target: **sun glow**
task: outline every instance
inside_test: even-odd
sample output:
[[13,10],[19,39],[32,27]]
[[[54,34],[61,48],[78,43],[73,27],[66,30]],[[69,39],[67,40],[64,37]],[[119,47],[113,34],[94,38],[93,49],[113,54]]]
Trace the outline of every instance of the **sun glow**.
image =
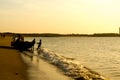
[[0,31],[22,32],[30,32],[35,33],[33,32],[40,33],[38,32],[45,33],[49,33],[53,32],[58,33],[97,33],[102,32],[102,33],[106,32],[110,32],[110,33],[118,31],[116,30],[120,25],[120,5],[120,0],[51,0],[19,0],[0,0],[0,23],[1,29]]

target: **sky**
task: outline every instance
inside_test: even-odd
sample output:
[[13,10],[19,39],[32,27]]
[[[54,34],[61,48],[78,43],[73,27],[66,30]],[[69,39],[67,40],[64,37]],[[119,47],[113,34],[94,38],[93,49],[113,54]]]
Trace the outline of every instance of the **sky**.
[[119,31],[118,32],[120,25],[120,0],[0,0],[0,32],[6,32],[25,33],[54,33],[69,34],[73,33],[80,34],[84,34],[103,33],[118,33]]

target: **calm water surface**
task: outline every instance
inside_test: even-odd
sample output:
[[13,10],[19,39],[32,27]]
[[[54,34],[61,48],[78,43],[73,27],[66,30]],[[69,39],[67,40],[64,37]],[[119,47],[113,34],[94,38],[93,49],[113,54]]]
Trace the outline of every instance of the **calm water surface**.
[[[106,76],[111,78],[113,80],[120,80],[120,37],[38,37],[40,38],[36,37],[35,38],[38,43],[39,39],[42,39],[42,47],[48,48],[49,49],[57,54],[60,54],[68,57],[72,57],[74,58],[82,64],[102,74]],[[31,40],[34,38],[28,37],[24,39],[27,40]]]

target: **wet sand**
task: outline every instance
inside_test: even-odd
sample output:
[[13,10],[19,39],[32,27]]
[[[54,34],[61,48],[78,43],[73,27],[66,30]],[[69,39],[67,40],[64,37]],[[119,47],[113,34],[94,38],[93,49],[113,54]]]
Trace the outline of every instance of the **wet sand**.
[[36,56],[34,55],[35,56],[30,56],[30,53],[25,52],[27,53],[22,54],[23,59],[28,66],[29,66],[27,72],[28,72],[28,76],[29,80],[73,80],[73,79],[65,75],[64,74],[59,68],[51,64],[47,61],[45,59],[41,58],[37,55]]

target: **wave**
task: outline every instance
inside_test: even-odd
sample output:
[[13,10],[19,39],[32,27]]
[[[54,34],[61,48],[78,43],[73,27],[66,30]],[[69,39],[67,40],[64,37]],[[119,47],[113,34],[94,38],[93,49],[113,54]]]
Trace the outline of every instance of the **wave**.
[[80,65],[77,61],[76,62],[74,58],[71,58],[67,57],[54,53],[51,51],[45,48],[42,48],[38,50],[38,54],[43,58],[47,60],[51,63],[55,65],[61,69],[64,73],[64,74],[73,78],[76,80],[107,80],[105,77],[94,71],[93,71],[90,69],[81,64]]

